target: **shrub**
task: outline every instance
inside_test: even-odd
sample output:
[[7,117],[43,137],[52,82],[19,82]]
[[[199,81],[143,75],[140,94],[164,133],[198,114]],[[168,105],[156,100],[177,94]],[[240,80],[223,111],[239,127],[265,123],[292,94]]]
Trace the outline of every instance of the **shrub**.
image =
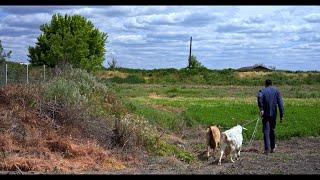
[[125,83],[132,84],[145,83],[145,79],[141,77],[140,77],[137,75],[130,75],[125,78],[117,77],[118,76],[111,78],[107,79],[107,83],[109,81],[116,83]]
[[75,82],[66,80],[65,78],[57,78],[44,86],[44,100],[47,101],[53,100],[57,100],[62,103],[68,105],[78,105],[86,101],[86,97],[80,94],[80,92],[79,88]]
[[204,66],[197,60],[196,56],[192,55],[190,58],[188,64],[189,62],[188,67],[189,69],[193,69],[204,68]]

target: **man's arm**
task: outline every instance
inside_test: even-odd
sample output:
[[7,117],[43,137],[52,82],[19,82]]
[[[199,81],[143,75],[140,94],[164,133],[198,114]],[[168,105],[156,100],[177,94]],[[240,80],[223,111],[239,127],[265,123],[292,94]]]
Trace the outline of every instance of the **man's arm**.
[[277,102],[280,113],[280,121],[282,121],[284,114],[284,106],[282,97],[280,91],[278,91],[277,96]]
[[259,90],[257,97],[257,101],[260,112],[261,117],[262,116],[264,112],[263,111],[263,95],[261,90]]

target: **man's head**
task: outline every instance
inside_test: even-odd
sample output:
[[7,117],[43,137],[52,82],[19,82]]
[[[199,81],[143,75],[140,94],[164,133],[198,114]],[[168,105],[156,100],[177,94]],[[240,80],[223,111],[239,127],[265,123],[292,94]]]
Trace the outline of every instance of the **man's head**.
[[268,78],[265,82],[265,86],[268,87],[268,86],[272,86],[272,81],[269,79]]

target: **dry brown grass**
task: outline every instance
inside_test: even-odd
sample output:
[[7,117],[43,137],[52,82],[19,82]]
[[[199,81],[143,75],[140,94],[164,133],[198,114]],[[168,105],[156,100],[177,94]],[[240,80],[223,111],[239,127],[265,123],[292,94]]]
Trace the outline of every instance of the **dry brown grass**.
[[267,75],[273,73],[271,72],[255,71],[252,71],[248,72],[237,72],[237,76],[241,78],[246,78],[259,77]]
[[[247,72],[236,72],[237,76],[240,78],[248,78],[261,77],[272,74],[273,73],[275,72],[271,72],[255,71],[249,71]],[[284,72],[280,74],[287,77],[297,77],[297,78],[301,76],[301,77],[305,78],[308,77],[309,74],[307,73],[287,73]]]
[[58,170],[64,172],[102,171],[114,169],[121,169],[125,168],[125,164],[114,154],[108,150],[100,146],[95,139],[78,138],[82,131],[74,127],[67,127],[58,126],[50,117],[41,117],[36,108],[29,107],[27,101],[33,99],[37,99],[37,93],[31,89],[27,90],[25,86],[8,86],[0,91],[0,170],[11,171],[19,169],[22,171],[38,171],[42,172]]
[[102,70],[104,71],[99,71],[96,73],[97,77],[104,78],[109,78],[118,77],[125,78],[130,74],[118,71],[108,71]]
[[158,93],[150,93],[149,96],[149,98],[155,99],[159,99],[164,98],[162,96],[157,94]]

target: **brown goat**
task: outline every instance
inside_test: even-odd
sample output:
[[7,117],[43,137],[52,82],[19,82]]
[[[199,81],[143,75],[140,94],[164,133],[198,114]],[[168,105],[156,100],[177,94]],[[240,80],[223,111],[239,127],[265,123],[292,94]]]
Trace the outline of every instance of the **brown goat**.
[[210,151],[212,148],[214,155],[217,149],[220,145],[220,132],[219,127],[221,126],[217,125],[219,126],[211,126],[207,128],[206,138],[207,142],[207,157],[211,156],[210,155]]

